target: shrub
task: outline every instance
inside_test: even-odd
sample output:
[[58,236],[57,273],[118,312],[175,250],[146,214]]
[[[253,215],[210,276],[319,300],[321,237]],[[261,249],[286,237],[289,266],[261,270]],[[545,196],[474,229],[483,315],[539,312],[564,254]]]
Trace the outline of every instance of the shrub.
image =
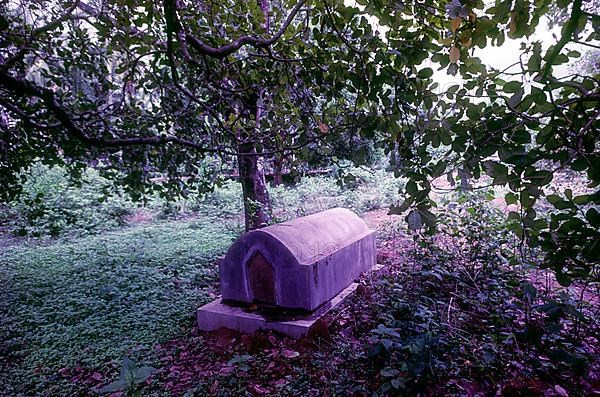
[[584,388],[595,375],[589,365],[595,358],[597,304],[584,294],[586,286],[563,290],[529,269],[535,269],[535,256],[525,254],[520,240],[510,233],[505,217],[491,202],[492,191],[445,195],[437,209],[438,233],[434,236],[415,232],[416,249],[410,251],[406,261],[411,265],[409,272],[404,266],[379,282],[385,287],[384,299],[379,300],[381,322],[372,329],[370,358],[380,371],[382,393],[412,395],[427,389],[430,394],[464,395],[461,381],[466,379],[480,391],[499,390],[505,395],[546,395],[557,390],[569,389],[569,395]]
[[[382,169],[371,170],[364,168],[349,167],[344,169],[344,175],[352,177],[343,179],[330,176],[315,176],[302,178],[299,182],[292,186],[281,185],[268,187],[274,215],[274,222],[279,222],[337,207],[347,207],[358,213],[387,207],[399,201],[398,191],[404,186],[405,181]],[[231,218],[243,216],[242,187],[236,180],[226,180],[211,192],[201,195],[191,196],[186,199],[165,202],[159,199],[150,205],[158,210],[162,218],[171,218],[191,213],[227,218]]]
[[216,187],[213,191],[202,196],[196,201],[196,205],[192,206],[191,208],[202,213],[211,213],[215,215],[228,217],[240,214],[243,210],[242,189],[239,182],[232,180],[225,180],[220,186]]
[[370,170],[362,168],[350,168],[345,170],[345,178],[337,180],[332,177],[319,176],[303,178],[298,184],[292,187],[279,186],[269,189],[277,220],[283,220],[314,213],[336,207],[344,207],[349,208],[358,213],[387,207],[396,202],[399,197],[398,192],[404,184],[404,180],[395,177],[390,173],[383,170]]
[[133,210],[133,204],[111,185],[109,181],[99,176],[96,170],[89,168],[85,170],[79,184],[69,179],[66,169],[58,166],[50,167],[38,162],[20,175],[27,181],[23,184],[23,189],[17,199],[9,204],[9,221],[12,231],[19,235],[38,236],[50,235],[57,236],[72,231],[92,233],[125,224],[124,219]]

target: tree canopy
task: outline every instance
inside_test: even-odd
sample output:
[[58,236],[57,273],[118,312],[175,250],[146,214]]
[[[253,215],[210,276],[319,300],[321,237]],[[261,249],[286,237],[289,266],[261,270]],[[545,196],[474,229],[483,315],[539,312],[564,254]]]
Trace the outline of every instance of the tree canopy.
[[[548,220],[537,216],[534,206],[557,171],[569,170],[584,176],[594,190],[600,182],[600,156],[598,149],[600,82],[595,75],[554,76],[554,68],[582,55],[568,47],[571,42],[598,48],[600,24],[592,3],[579,0],[497,0],[493,2],[428,0],[418,2],[317,0],[240,2],[232,1],[96,1],[41,2],[29,1],[4,3],[0,20],[0,107],[4,115],[0,138],[2,190],[6,198],[18,190],[20,182],[15,172],[39,158],[48,163],[68,163],[75,174],[89,163],[122,182],[136,198],[153,189],[183,195],[191,189],[209,190],[212,180],[198,164],[207,155],[236,156],[241,159],[288,158],[293,166],[319,153],[327,155],[336,141],[356,136],[370,140],[390,154],[396,174],[408,177],[404,202],[390,213],[406,215],[411,229],[435,228],[435,203],[430,195],[443,175],[453,187],[458,180],[463,188],[478,188],[468,181],[487,175],[490,184],[507,186],[506,204],[519,203],[519,210],[508,214],[523,242],[547,250],[547,265],[555,270],[561,282],[597,275],[600,252],[600,193],[573,197],[570,192],[545,197],[557,209]],[[504,70],[495,70],[478,59],[476,49],[494,46],[501,50],[507,38],[523,40],[519,62]],[[559,9],[564,23],[556,43],[548,48],[530,37],[545,23],[544,17]],[[456,77],[461,83],[442,89],[435,83],[433,67]],[[353,152],[353,160],[360,165],[366,160],[365,148]],[[151,180],[159,174],[168,181],[159,185]]]

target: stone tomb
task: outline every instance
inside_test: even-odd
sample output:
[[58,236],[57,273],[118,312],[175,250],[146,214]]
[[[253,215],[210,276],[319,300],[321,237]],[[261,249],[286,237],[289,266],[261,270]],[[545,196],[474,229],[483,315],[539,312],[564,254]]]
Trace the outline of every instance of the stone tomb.
[[[353,282],[361,272],[369,271],[376,263],[375,233],[354,213],[346,209],[337,208],[245,233],[231,246],[220,266],[220,274],[222,298],[198,309],[197,317],[200,329],[209,331],[224,327],[250,333],[260,328],[277,330],[294,337],[300,337],[308,334],[310,328],[317,320],[357,287]],[[247,310],[251,306],[259,310]]]

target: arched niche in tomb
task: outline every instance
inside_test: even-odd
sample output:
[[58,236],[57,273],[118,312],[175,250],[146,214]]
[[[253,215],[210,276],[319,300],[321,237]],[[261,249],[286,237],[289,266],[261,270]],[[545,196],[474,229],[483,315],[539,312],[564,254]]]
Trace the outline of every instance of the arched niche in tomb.
[[274,268],[258,250],[248,263],[247,269],[250,292],[253,302],[275,306],[276,305],[275,294],[275,281]]

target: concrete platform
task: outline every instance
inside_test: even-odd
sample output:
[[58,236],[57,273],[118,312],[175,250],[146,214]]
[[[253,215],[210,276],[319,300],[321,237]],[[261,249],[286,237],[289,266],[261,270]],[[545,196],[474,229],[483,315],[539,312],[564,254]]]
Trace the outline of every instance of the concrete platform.
[[319,307],[313,313],[291,315],[286,318],[277,318],[265,314],[261,314],[260,310],[256,311],[248,311],[243,308],[224,304],[221,298],[201,307],[197,311],[197,322],[201,331],[213,331],[223,327],[241,332],[250,334],[260,329],[268,329],[280,332],[286,335],[296,338],[300,338],[308,335],[312,326],[329,311],[339,305],[344,299],[355,291],[358,285],[357,283],[352,283],[333,298]]

